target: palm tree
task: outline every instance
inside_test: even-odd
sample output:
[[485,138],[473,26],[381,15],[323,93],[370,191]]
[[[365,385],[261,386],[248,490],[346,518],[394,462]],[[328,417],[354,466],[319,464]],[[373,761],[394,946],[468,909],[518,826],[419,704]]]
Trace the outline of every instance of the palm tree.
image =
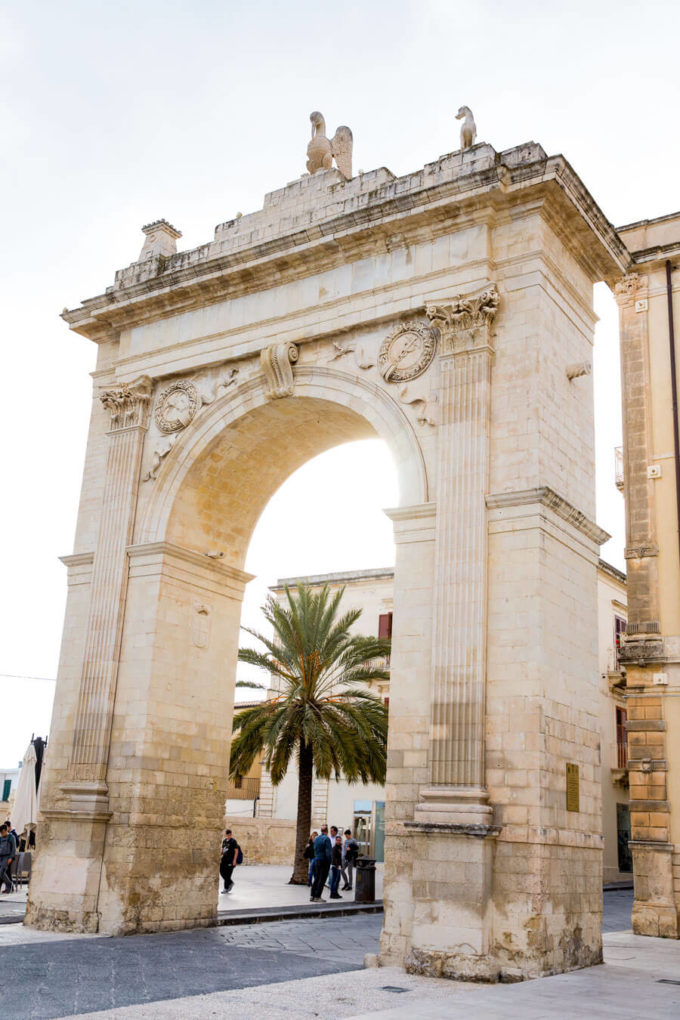
[[313,773],[320,779],[345,777],[348,782],[384,782],[386,769],[387,709],[377,695],[366,688],[365,684],[390,677],[386,669],[376,661],[389,655],[390,641],[349,634],[349,629],[361,615],[361,609],[337,615],[344,588],[332,596],[327,585],[317,592],[299,583],[295,592],[285,587],[286,604],[281,605],[270,595],[261,610],[274,631],[271,639],[249,628],[243,628],[264,645],[266,652],[243,648],[238,653],[239,660],[257,666],[278,678],[278,692],[273,698],[236,713],[233,724],[236,734],[231,745],[230,775],[246,775],[256,758],[265,751],[264,763],[275,786],[285,777],[293,755],[297,760],[299,780],[295,858],[291,884],[307,884],[307,865],[302,855],[310,833]]

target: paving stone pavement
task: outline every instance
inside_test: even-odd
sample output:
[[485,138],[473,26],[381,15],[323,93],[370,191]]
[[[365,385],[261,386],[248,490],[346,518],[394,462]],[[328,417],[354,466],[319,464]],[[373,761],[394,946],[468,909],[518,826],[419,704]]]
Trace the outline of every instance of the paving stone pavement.
[[[236,1007],[256,1017],[310,1017],[327,1015],[324,1005],[339,996],[337,1015],[347,1017],[359,1012],[358,989],[363,988],[372,1009],[395,1008],[400,997],[385,990],[385,986],[406,986],[419,999],[414,1016],[418,1015],[421,993],[449,999],[454,992],[451,982],[413,981],[400,971],[388,976],[384,971],[355,973],[363,968],[364,954],[377,952],[382,919],[380,914],[314,918],[124,938],[58,936],[35,932],[20,925],[3,926],[0,941],[3,1010],[8,1016],[29,1020],[47,1020],[115,1010],[115,1017],[224,1016]],[[605,894],[605,931],[629,928],[632,891],[619,890]],[[454,985],[456,996],[471,986]],[[303,1007],[294,988],[306,996]],[[625,962],[628,946],[621,946]]]
[[124,938],[101,938],[7,945],[1,951],[3,1012],[8,1016],[43,1020],[134,1005],[140,1003],[157,1003],[157,1016],[162,1016],[162,1001],[361,969],[365,952],[375,952],[383,918],[379,915],[317,919]]

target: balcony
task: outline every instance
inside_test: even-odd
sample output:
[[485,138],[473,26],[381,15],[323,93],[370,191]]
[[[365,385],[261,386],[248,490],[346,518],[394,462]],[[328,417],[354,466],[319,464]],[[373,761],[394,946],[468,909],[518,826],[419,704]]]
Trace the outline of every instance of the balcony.
[[253,801],[259,798],[260,794],[260,778],[256,777],[236,777],[228,782],[227,799],[233,799]]

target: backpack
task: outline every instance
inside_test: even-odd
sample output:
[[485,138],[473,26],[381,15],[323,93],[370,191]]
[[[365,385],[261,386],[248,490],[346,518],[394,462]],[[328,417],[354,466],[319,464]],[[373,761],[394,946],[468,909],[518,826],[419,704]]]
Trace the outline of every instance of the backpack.
[[242,849],[237,845],[237,850],[235,862],[237,866],[238,865],[242,864],[244,858]]

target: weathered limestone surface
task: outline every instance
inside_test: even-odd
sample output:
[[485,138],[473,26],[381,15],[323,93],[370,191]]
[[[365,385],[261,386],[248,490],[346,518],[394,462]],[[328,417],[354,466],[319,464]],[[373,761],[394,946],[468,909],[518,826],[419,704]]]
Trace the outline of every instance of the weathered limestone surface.
[[281,865],[292,859],[294,853],[296,830],[295,822],[291,820],[266,817],[252,817],[229,814],[226,818],[223,828],[231,827],[244,853],[244,865],[260,864]]
[[[400,471],[400,505],[391,512],[397,542],[386,820],[385,917],[381,957],[429,973],[493,980],[556,972],[600,960],[601,851],[595,598],[598,545],[605,536],[595,525],[591,378],[571,369],[592,359],[592,281],[622,275],[630,256],[566,161],[531,143],[500,153],[483,144],[446,156],[401,179],[382,169],[347,180],[336,170],[321,170],[266,196],[264,210],[218,226],[213,242],[189,252],[153,254],[117,274],[114,286],[65,316],[73,328],[101,345],[75,555],[68,558],[71,585],[48,769],[40,862],[30,889],[29,924],[105,932],[147,931],[210,923],[225,791],[243,568],[252,529],[271,494],[301,463],[335,444],[369,435],[386,439]],[[85,634],[105,632],[97,613],[97,570],[106,542],[111,440],[99,396],[148,378],[152,395],[137,470],[126,473],[126,492],[136,492],[132,530],[107,582],[122,625],[119,654],[91,662]],[[73,798],[73,741],[78,703],[111,730],[90,804]],[[580,809],[566,811],[566,763],[580,767]],[[90,697],[92,669],[110,700]]]

